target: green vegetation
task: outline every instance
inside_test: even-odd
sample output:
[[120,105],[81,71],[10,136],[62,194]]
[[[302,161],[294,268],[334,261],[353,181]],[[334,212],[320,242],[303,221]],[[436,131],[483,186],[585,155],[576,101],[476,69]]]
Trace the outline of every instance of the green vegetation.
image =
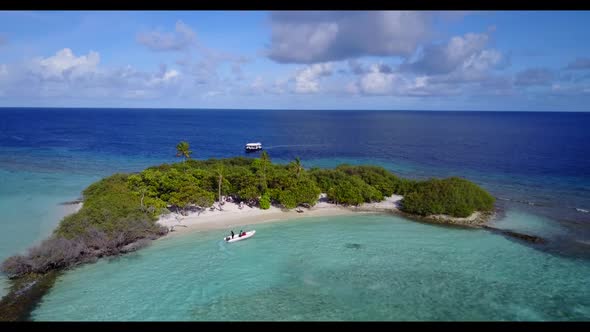
[[399,194],[409,190],[411,181],[401,179],[384,169],[376,166],[359,166],[341,165],[333,169],[321,169],[315,168],[309,171],[311,175],[318,184],[322,191],[328,194],[328,200],[338,204],[353,205],[357,205],[362,203],[380,201],[394,193]]
[[266,193],[264,194],[263,194],[260,200],[260,208],[263,209],[268,209],[271,207],[271,203],[270,196]]
[[167,229],[160,226],[155,222],[160,211],[154,207],[158,204],[148,198],[146,188],[140,188],[141,195],[134,193],[130,185],[130,176],[123,174],[115,174],[90,185],[83,193],[84,203],[80,211],[64,218],[51,236],[39,245],[30,249],[26,255],[18,255],[8,258],[2,265],[2,271],[12,278],[18,277],[31,273],[46,273],[52,270],[67,268],[82,263],[92,261],[99,257],[114,255],[124,252],[134,250],[147,244],[147,240],[156,238],[167,233]]
[[56,230],[56,234],[68,238],[72,238],[83,233],[91,227],[95,228],[106,233],[108,235],[113,235],[127,230],[131,223],[146,223],[155,225],[154,221],[156,220],[157,212],[154,208],[145,208],[145,206],[154,206],[154,202],[148,198],[142,196],[134,195],[129,185],[129,176],[122,174],[116,174],[103,179],[89,186],[83,193],[84,203],[82,208],[79,212],[66,217],[61,222]]
[[453,177],[446,179],[433,179],[417,183],[414,190],[405,196],[402,202],[404,211],[415,214],[421,215],[444,214],[456,217],[466,217],[470,215],[475,211],[488,211],[492,209],[495,201],[494,197],[473,183],[461,178]]
[[80,211],[63,219],[51,237],[40,245],[31,249],[26,256],[13,256],[3,263],[2,270],[11,277],[19,276],[29,273],[44,273],[52,269],[64,268],[99,257],[127,251],[128,246],[163,235],[168,231],[156,223],[158,216],[171,210],[180,212],[190,209],[205,209],[224,196],[266,209],[273,205],[290,209],[301,205],[315,206],[321,192],[327,193],[328,200],[336,204],[351,205],[380,201],[393,194],[404,195],[402,210],[409,213],[421,215],[446,214],[457,217],[465,217],[477,210],[489,211],[493,208],[494,198],[475,184],[460,178],[420,181],[402,179],[381,167],[341,165],[333,169],[305,169],[299,157],[287,165],[273,164],[267,153],[263,152],[260,158],[239,157],[223,159],[195,160],[190,158],[191,153],[188,142],[180,142],[177,146],[177,156],[185,158],[183,162],[150,167],[136,174],[115,174],[91,185],[83,191],[84,204]]
[[176,147],[177,152],[176,156],[179,157],[183,157],[185,161],[190,158],[191,153],[192,155],[192,151],[190,151],[190,147],[188,142],[182,141],[178,143]]
[[488,193],[475,184],[467,180],[455,177],[440,180],[434,179],[423,181],[418,181],[399,178],[382,168],[375,166],[359,166],[341,165],[333,169],[321,169],[315,168],[309,171],[311,176],[323,192],[327,193],[329,201],[340,204],[356,205],[366,202],[380,201],[385,197],[395,194],[404,196],[401,208],[405,212],[424,216],[436,214],[444,214],[456,217],[467,217],[475,211],[492,211],[495,199]]
[[190,208],[205,208],[210,206],[215,200],[219,201],[222,196],[230,196],[236,200],[245,202],[251,205],[259,205],[263,195],[269,207],[271,203],[291,208],[301,204],[316,204],[320,191],[316,184],[311,180],[302,167],[297,168],[280,165],[273,165],[269,159],[254,159],[238,157],[218,160],[214,159],[203,161],[191,160],[181,163],[152,167],[128,177],[128,189],[136,199],[140,201],[140,206],[148,212],[159,214],[164,207],[169,207],[175,210],[182,210]]

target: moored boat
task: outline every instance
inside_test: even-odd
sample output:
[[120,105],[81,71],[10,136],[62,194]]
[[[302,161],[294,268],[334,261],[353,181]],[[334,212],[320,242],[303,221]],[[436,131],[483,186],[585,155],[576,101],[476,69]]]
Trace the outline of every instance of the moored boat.
[[257,232],[254,230],[246,232],[242,233],[245,235],[239,236],[242,234],[234,235],[233,239],[229,236],[225,237],[224,240],[225,241],[229,243],[235,242],[249,238],[253,236]]
[[262,144],[259,142],[255,142],[257,143],[247,143],[245,146],[246,153],[247,152],[252,152],[262,150]]

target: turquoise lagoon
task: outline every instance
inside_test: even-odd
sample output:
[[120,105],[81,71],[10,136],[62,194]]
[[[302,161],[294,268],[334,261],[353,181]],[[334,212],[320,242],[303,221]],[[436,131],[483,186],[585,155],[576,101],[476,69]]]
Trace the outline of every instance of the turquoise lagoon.
[[[544,236],[551,240],[546,248],[537,248],[482,230],[469,230],[416,223],[393,216],[369,215],[300,220],[258,225],[256,238],[230,245],[222,244],[223,231],[196,233],[162,239],[136,253],[76,268],[63,274],[32,314],[34,320],[589,320],[590,230],[590,158],[589,113],[457,112],[323,112],[303,111],[291,112],[228,110],[26,109],[0,109],[0,260],[21,252],[48,236],[69,208],[58,203],[76,199],[89,184],[112,173],[138,171],[150,165],[176,161],[174,147],[179,140],[189,140],[196,159],[241,155],[245,141],[262,141],[274,162],[286,162],[300,156],[306,167],[331,167],[341,163],[380,165],[406,178],[463,176],[479,184],[496,196],[503,212],[495,222],[496,227]],[[0,296],[6,292],[7,281],[0,274]]]
[[[276,320],[430,320],[442,321],[457,320],[588,320],[590,316],[590,284],[586,282],[590,271],[589,262],[549,254],[483,230],[471,230],[418,223],[389,215],[353,215],[327,218],[311,218],[253,226],[257,231],[255,238],[232,244],[223,243],[224,231],[195,232],[159,240],[145,250],[78,268],[63,275],[32,314],[34,320],[110,321],[237,320],[261,321]],[[530,226],[535,224],[534,217],[521,213],[507,218],[519,218],[514,222]]]

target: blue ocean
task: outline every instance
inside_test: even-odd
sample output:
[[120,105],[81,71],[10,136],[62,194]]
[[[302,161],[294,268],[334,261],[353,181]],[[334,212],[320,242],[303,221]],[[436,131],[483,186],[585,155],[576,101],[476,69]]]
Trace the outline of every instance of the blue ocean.
[[[193,158],[202,159],[246,155],[243,148],[246,142],[261,142],[274,162],[287,162],[299,156],[305,167],[330,167],[343,163],[380,165],[403,177],[422,179],[433,177],[460,176],[480,184],[497,198],[498,213],[494,226],[546,237],[547,245],[533,246],[482,230],[468,230],[416,223],[399,217],[381,215],[325,218],[319,223],[308,220],[260,226],[260,238],[228,249],[217,243],[221,233],[213,231],[163,239],[137,253],[80,267],[64,274],[31,315],[38,320],[588,320],[590,316],[590,224],[590,113],[512,112],[376,111],[232,110],[176,109],[114,109],[0,108],[0,259],[19,253],[48,235],[68,209],[59,203],[79,198],[82,190],[91,183],[115,172],[135,172],[153,164],[177,162],[175,146],[181,139],[190,142]],[[286,230],[301,237],[280,244],[275,236]],[[359,243],[358,250],[343,251],[347,243]],[[6,279],[0,279],[0,295],[4,290]],[[339,236],[329,235],[337,229]]]

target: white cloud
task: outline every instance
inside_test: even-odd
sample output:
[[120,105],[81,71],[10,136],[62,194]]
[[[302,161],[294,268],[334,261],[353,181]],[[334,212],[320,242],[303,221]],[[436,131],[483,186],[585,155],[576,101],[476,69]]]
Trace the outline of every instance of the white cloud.
[[4,90],[4,86],[8,84],[9,83],[8,80],[9,76],[8,67],[6,64],[0,64],[0,96],[4,96],[5,94]]
[[206,91],[208,92],[204,93],[202,97],[207,98],[215,97],[216,96],[221,95],[224,93],[221,91]]
[[365,68],[362,73],[357,75],[357,80],[344,86],[344,91],[350,94],[359,94],[369,96],[385,95],[405,97],[417,97],[440,96],[457,95],[465,92],[463,85],[466,82],[460,82],[450,83],[448,80],[448,75],[444,75],[445,79],[441,81],[440,77],[428,75],[417,75],[404,71],[397,71],[388,66],[381,63],[375,63]]
[[[180,71],[170,71],[167,78],[163,76],[153,78],[152,83],[162,83],[170,81],[182,81],[180,95],[188,97],[199,95],[204,96],[209,91],[228,91],[234,89],[239,89],[238,82],[244,81],[246,78],[242,69],[242,65],[250,61],[247,57],[231,54],[210,48],[197,41],[196,34],[190,27],[182,22],[177,21],[174,34],[160,31],[143,32],[137,36],[138,42],[155,51],[183,51],[180,58],[174,62],[180,67]],[[228,72],[224,71],[227,66]]]
[[258,75],[248,84],[237,90],[246,95],[277,95],[284,94],[288,92],[288,85],[293,79],[286,79],[278,78],[268,84],[262,76]]
[[507,60],[503,54],[497,50],[488,48],[490,37],[487,33],[479,34],[473,33],[469,33],[462,36],[456,36],[451,38],[447,43],[441,44],[433,44],[425,46],[421,53],[416,61],[405,63],[401,68],[407,71],[429,75],[439,75],[450,74],[457,71],[462,71],[465,73],[469,71],[483,72],[493,68],[499,68],[507,64]]
[[77,56],[70,48],[65,48],[48,57],[38,57],[9,65],[0,65],[0,89],[4,94],[12,97],[31,98],[56,97],[87,98],[131,98],[135,99],[156,98],[162,96],[174,96],[178,91],[178,87],[182,80],[183,76],[177,69],[168,68],[162,64],[158,70],[151,72],[138,70],[130,66],[115,68],[101,66],[99,53],[91,51],[84,55]]
[[[194,58],[190,56],[175,61],[183,70],[190,79],[197,85],[216,85],[222,89],[221,85],[232,85],[236,82],[245,80],[246,77],[242,69],[243,64],[251,61],[246,58],[212,50],[201,45],[198,47],[200,53],[198,57]],[[219,70],[228,65],[230,76],[225,75]]]
[[243,80],[244,78],[244,74],[242,70],[242,67],[240,63],[233,63],[231,67],[232,74],[233,74],[235,79],[239,81]]
[[56,53],[55,55],[45,58],[39,57],[34,59],[31,63],[30,69],[32,73],[38,75],[45,80],[53,80],[76,79],[95,72],[100,61],[100,56],[97,52],[91,51],[86,55],[82,55],[78,57],[75,56],[71,49],[65,48]]
[[366,55],[383,56],[408,56],[412,54],[420,43],[430,35],[432,13],[426,12],[400,11],[327,11],[313,12],[297,11],[295,12],[275,12],[271,14],[271,43],[267,55],[272,59],[281,63],[313,63],[347,59]]
[[414,87],[417,88],[422,88],[427,86],[428,78],[427,76],[419,76],[421,77],[416,77],[414,81]]
[[262,77],[261,76],[257,76],[251,83],[249,87],[252,91],[260,93],[264,91],[264,81]]
[[494,76],[494,72],[506,68],[510,63],[510,58],[498,50],[489,47],[490,41],[490,35],[495,29],[491,28],[485,33],[480,34],[474,33],[468,33],[462,36],[454,36],[446,43],[426,45],[415,61],[406,62],[400,66],[400,72],[412,80],[412,75],[421,75],[413,78],[414,82],[409,85],[406,92],[410,94],[431,95],[453,95],[464,92],[471,93],[468,86],[477,84],[491,93],[505,93],[512,89],[512,81]]
[[311,65],[297,72],[294,78],[295,82],[295,93],[316,93],[320,91],[320,83],[319,81],[321,77],[331,75],[332,71],[332,63],[320,63]]
[[553,80],[555,75],[548,69],[544,68],[529,68],[531,69],[524,70],[517,73],[515,81],[515,84],[521,86],[529,86],[550,85]]
[[369,72],[363,75],[360,79],[358,85],[361,92],[365,94],[374,95],[382,95],[391,94],[393,91],[396,75],[392,73],[382,72],[379,65],[375,64],[370,67]]
[[447,42],[427,45],[412,60],[408,59],[396,68],[390,65],[381,63],[367,64],[357,60],[351,60],[347,61],[348,69],[339,72],[350,73],[357,76],[357,80],[353,83],[342,87],[344,91],[354,94],[359,93],[366,95],[426,96],[454,95],[461,94],[463,90],[468,93],[477,85],[494,93],[504,93],[512,89],[512,81],[494,75],[494,71],[506,68],[509,64],[509,57],[498,50],[489,47],[492,28],[481,34],[471,33],[450,38]]
[[185,50],[191,47],[196,41],[196,33],[187,25],[183,22],[179,20],[176,24],[174,33],[170,33],[158,31],[143,32],[138,34],[137,41],[148,48],[155,51],[176,51]]
[[168,84],[178,80],[179,76],[180,76],[179,72],[173,69],[168,70],[165,65],[161,65],[159,73],[153,75],[146,83],[149,86],[156,86],[164,84]]

